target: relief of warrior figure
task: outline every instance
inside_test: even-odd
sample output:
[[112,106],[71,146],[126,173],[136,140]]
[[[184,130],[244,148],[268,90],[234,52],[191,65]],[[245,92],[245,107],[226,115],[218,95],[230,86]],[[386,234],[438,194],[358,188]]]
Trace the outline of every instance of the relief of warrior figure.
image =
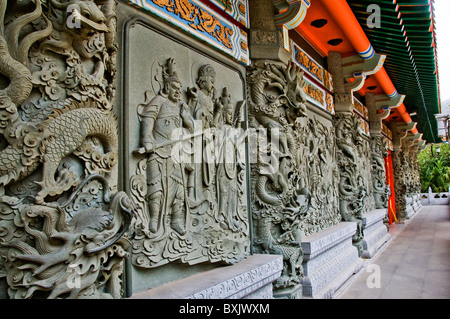
[[155,233],[164,223],[165,218],[170,218],[170,224],[172,229],[181,235],[186,234],[186,221],[189,211],[189,205],[186,190],[186,173],[192,170],[182,161],[176,161],[173,153],[175,144],[178,140],[174,138],[174,132],[180,132],[184,128],[188,128],[193,132],[193,125],[187,105],[181,102],[181,84],[176,73],[173,69],[173,59],[169,59],[164,69],[163,86],[159,94],[143,107],[139,115],[141,119],[141,143],[148,155],[147,176],[148,191],[146,199],[149,205],[150,221],[149,230]]

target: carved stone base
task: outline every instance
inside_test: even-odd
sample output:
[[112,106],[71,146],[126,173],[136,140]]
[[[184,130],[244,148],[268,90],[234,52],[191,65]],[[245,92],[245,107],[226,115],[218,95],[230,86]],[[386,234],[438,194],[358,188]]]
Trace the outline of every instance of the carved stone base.
[[387,209],[377,209],[367,213],[363,216],[363,220],[364,238],[362,242],[363,246],[362,258],[372,258],[375,254],[389,239],[390,235],[386,226],[383,221],[387,213]]
[[302,242],[302,247],[304,255],[303,270],[304,268],[303,289],[303,298],[329,299],[351,276],[362,268],[362,261],[358,256],[357,248],[352,243],[352,237],[356,231],[356,222],[344,222],[320,232],[304,238]]
[[235,265],[217,268],[207,271],[139,293],[132,295],[131,299],[273,299],[272,282],[276,280],[281,274],[283,266],[282,256],[274,255],[264,255],[252,255],[245,260]]
[[422,207],[421,198],[420,194],[417,194],[413,196],[413,210],[414,208],[415,212],[418,212]]
[[284,289],[285,290],[281,289],[275,291],[274,294],[274,298],[279,299],[302,299],[303,295],[302,290],[302,285],[297,285],[297,286]]

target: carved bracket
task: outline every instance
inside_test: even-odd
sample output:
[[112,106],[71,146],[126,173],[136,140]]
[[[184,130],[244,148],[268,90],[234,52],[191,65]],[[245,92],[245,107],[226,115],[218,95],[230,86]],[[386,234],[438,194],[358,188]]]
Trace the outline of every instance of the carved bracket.
[[[401,133],[403,134],[401,135],[409,133],[407,132],[410,131],[416,128],[417,124],[417,122],[413,122],[413,121],[411,122],[402,124],[398,124],[397,123],[396,128],[399,132],[403,132]],[[405,135],[404,137],[406,137]]]
[[406,136],[404,140],[407,141],[412,141],[413,144],[421,140],[423,136],[423,134],[422,133],[418,133],[414,134],[411,133]]
[[399,107],[403,102],[406,97],[405,95],[398,94],[394,97],[390,97],[387,95],[377,95],[376,98],[376,105],[377,109],[381,109],[384,107],[388,107],[391,109]]
[[274,19],[276,27],[282,27],[284,26],[288,29],[293,29],[300,25],[304,19],[306,15],[307,11],[310,6],[310,2],[307,0],[272,0],[273,5],[275,6],[280,13],[276,14]]
[[359,91],[364,85],[366,79],[368,75],[374,74],[380,70],[384,63],[387,55],[374,54],[370,59],[363,59],[358,55],[342,58],[343,74],[344,78],[346,81],[345,86],[345,90],[348,92],[352,91],[353,92]]
[[420,140],[413,143],[415,144],[412,144],[420,150],[423,150],[426,146],[426,140]]
[[391,125],[391,127],[393,135],[393,137],[394,150],[400,150],[402,141],[408,134],[408,132],[412,130],[417,126],[417,122],[413,122],[405,123],[396,122]]

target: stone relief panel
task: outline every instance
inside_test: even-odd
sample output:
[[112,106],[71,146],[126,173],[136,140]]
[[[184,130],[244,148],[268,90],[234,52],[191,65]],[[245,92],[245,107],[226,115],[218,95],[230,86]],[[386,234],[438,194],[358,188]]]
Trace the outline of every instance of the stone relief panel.
[[353,238],[353,243],[361,252],[363,235],[362,222],[363,215],[367,210],[371,206],[366,204],[370,197],[367,182],[367,172],[362,162],[366,159],[370,159],[370,155],[366,152],[368,143],[366,139],[362,134],[360,128],[361,123],[358,117],[351,113],[340,112],[336,114],[335,120],[337,151],[337,160],[340,174],[339,183],[339,208],[343,221],[352,221],[357,223],[357,231]]
[[386,178],[385,163],[384,158],[388,156],[386,139],[381,135],[373,135],[371,138],[370,143],[372,158],[371,164],[372,172],[373,194],[376,209],[388,208],[388,201],[391,194],[390,186],[386,184]]
[[397,216],[400,221],[405,220],[406,216],[406,201],[407,185],[406,178],[407,180],[406,160],[404,152],[400,150],[395,150],[392,154],[393,165],[394,169],[394,180],[395,198],[395,202],[396,212]]
[[9,298],[120,298],[122,291],[122,265],[130,243],[124,236],[130,223],[135,207],[124,192],[117,192],[118,131],[117,122],[112,110],[115,93],[116,19],[114,0],[96,1],[39,1],[1,1],[0,6],[0,133],[1,139],[0,162],[0,280],[6,280]]
[[[131,70],[125,78],[131,89],[126,100],[127,138],[129,156],[128,167],[128,185],[131,194],[138,207],[136,217],[131,221],[132,255],[132,265],[143,268],[156,268],[172,262],[189,264],[224,262],[230,264],[239,262],[250,254],[250,242],[248,212],[245,136],[245,91],[244,80],[238,72],[167,37],[154,31],[142,22],[135,22],[129,30],[127,37],[129,52],[135,56],[126,58]],[[144,57],[139,50],[139,45],[148,45]],[[163,49],[153,43],[165,43]]]
[[363,179],[362,182],[367,192],[367,197],[364,204],[363,214],[371,211],[375,209],[374,187],[373,178],[372,165],[372,161],[371,142],[370,138],[365,135],[363,135],[362,145],[361,143],[358,147],[359,161],[358,168]]
[[254,229],[254,248],[257,253],[278,254],[283,256],[284,266],[281,276],[274,284],[278,292],[293,290],[296,296],[295,290],[300,284],[303,273],[302,265],[303,257],[301,246],[301,239],[302,235],[301,224],[311,205],[311,194],[305,182],[300,163],[300,141],[298,137],[301,119],[306,116],[306,97],[303,89],[305,84],[302,73],[292,62],[288,65],[269,63],[257,63],[248,69],[247,80],[249,96],[249,108],[250,146],[252,197],[251,205]]
[[302,179],[304,183],[310,191],[311,195],[311,205],[306,215],[301,222],[301,228],[306,237],[320,231],[338,224],[341,220],[341,216],[337,208],[339,207],[339,192],[338,188],[339,172],[336,162],[336,157],[335,130],[331,123],[322,122],[315,115],[301,119],[301,125],[296,131],[299,142],[299,167],[302,172]]
[[407,187],[406,196],[411,197],[416,194],[421,194],[421,188],[420,175],[419,173],[420,169],[417,157],[418,152],[417,148],[411,147],[406,147],[404,152],[407,154],[405,158],[406,162],[405,164],[407,165],[406,169],[408,173],[405,177],[406,177],[406,185]]

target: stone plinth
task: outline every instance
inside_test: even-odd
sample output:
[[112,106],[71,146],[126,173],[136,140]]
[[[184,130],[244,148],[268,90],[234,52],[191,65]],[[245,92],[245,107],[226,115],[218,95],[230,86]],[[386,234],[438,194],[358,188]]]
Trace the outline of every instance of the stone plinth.
[[364,233],[362,258],[372,258],[375,254],[389,239],[390,235],[386,226],[384,223],[384,219],[387,213],[387,209],[377,209],[366,213],[363,217],[363,229]]
[[[405,198],[407,199],[406,212],[407,212],[406,217],[407,219],[411,219],[422,207],[421,196],[420,194],[414,194]],[[448,203],[448,199],[444,197],[443,201],[442,199],[437,199],[437,201],[435,200],[433,204],[437,205],[441,204],[445,204],[444,205]],[[433,194],[432,196],[433,198],[435,194]]]
[[220,267],[207,271],[179,280],[139,293],[132,295],[130,299],[269,299],[273,298],[272,282],[276,280],[281,274],[283,266],[282,256],[274,255],[253,255],[238,264]]
[[415,211],[413,207],[413,198],[411,197],[406,197],[406,219],[410,219],[415,213]]
[[359,271],[362,267],[362,260],[359,258],[357,249],[352,243],[352,237],[356,231],[356,222],[344,222],[320,232],[304,238],[302,242],[302,246],[304,257],[303,267],[304,271],[303,286],[303,298],[318,298],[316,299],[330,298],[337,290],[343,284],[355,273]]

